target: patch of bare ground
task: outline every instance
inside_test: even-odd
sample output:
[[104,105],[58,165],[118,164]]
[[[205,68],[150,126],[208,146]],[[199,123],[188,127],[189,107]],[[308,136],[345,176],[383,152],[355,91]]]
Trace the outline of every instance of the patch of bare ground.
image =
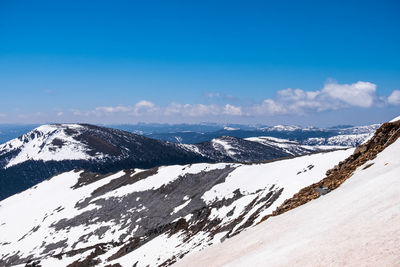
[[[71,187],[74,189],[76,189],[90,184],[98,181],[112,174],[108,173],[106,174],[102,174],[94,173],[89,171],[85,171],[81,173],[79,178],[76,184]],[[78,169],[77,171],[79,171]]]
[[[337,188],[344,182],[351,177],[356,169],[371,160],[372,160],[382,151],[388,146],[396,141],[400,136],[400,121],[395,121],[397,122],[383,124],[376,132],[372,138],[368,142],[357,147],[352,155],[331,169],[326,172],[326,177],[320,181],[302,189],[291,198],[287,200],[281,205],[270,215],[263,217],[260,223],[272,216],[276,216],[302,205],[310,201],[319,197],[324,194],[323,191],[328,192]],[[369,167],[374,163],[370,163],[363,168],[365,169]]]
[[150,169],[137,173],[136,174],[134,169],[126,170],[125,169],[125,173],[126,174],[121,177],[111,180],[109,183],[102,186],[98,188],[92,192],[92,196],[96,196],[104,194],[110,191],[115,190],[126,185],[132,184],[138,181],[146,178],[150,176],[155,175],[158,171],[158,167]]

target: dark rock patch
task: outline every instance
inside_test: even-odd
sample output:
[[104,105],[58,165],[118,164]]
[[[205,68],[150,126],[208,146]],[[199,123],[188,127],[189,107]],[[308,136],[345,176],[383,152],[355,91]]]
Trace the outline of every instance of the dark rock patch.
[[60,148],[64,145],[64,141],[58,138],[57,138],[53,139],[53,140],[51,144],[56,147]]
[[71,188],[76,189],[80,187],[85,186],[92,183],[96,182],[110,175],[111,174],[104,174],[94,173],[89,171],[85,171],[81,173],[79,178],[76,184],[71,187]]

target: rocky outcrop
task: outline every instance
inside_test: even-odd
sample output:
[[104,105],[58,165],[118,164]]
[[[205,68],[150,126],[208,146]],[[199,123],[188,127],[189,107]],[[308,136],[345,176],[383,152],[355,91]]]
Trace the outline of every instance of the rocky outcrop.
[[[356,169],[377,156],[377,154],[384,150],[388,146],[396,141],[400,136],[400,121],[383,124],[369,141],[357,147],[352,155],[331,169],[326,172],[326,177],[320,181],[302,189],[296,194],[292,198],[288,199],[270,215],[264,217],[260,222],[264,221],[271,216],[276,216],[302,205],[327,193],[339,187],[344,182],[351,177]],[[370,167],[373,163],[365,165],[364,169]]]

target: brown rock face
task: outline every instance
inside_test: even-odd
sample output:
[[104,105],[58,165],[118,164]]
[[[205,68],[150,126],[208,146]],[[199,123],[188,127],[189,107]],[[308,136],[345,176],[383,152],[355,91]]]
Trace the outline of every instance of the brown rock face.
[[[386,123],[382,125],[368,142],[357,147],[352,155],[331,169],[326,172],[326,177],[317,183],[311,185],[302,189],[291,198],[287,200],[270,215],[264,217],[261,222],[266,220],[271,216],[276,216],[295,208],[321,196],[321,188],[325,188],[328,192],[337,188],[345,181],[352,176],[355,170],[366,162],[373,159],[388,146],[397,140],[400,136],[400,120],[392,123]],[[365,166],[365,168],[369,168],[372,164]]]

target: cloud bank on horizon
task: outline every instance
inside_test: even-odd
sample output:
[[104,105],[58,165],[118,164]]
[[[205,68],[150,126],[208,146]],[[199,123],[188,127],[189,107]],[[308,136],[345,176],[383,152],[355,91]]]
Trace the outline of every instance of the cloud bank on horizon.
[[334,81],[326,82],[324,87],[320,90],[314,91],[305,91],[301,89],[286,89],[277,91],[277,95],[276,99],[265,99],[261,105],[255,106],[255,110],[261,114],[275,115],[276,114],[303,114],[309,112],[332,110],[336,110],[342,108],[358,107],[363,108],[369,108],[375,106],[400,105],[400,90],[393,90],[389,97],[379,96],[377,93],[375,84],[368,82],[361,81],[351,84],[340,84]]
[[[140,122],[157,122],[178,123],[207,121],[212,122],[229,122],[239,118],[253,118],[253,122],[263,123],[265,119],[280,116],[306,116],[312,114],[356,108],[367,110],[371,108],[377,108],[396,107],[400,106],[400,90],[393,90],[389,96],[380,96],[377,92],[377,85],[371,82],[361,81],[350,84],[342,84],[330,79],[320,90],[312,91],[288,88],[277,91],[274,98],[269,98],[257,103],[239,105],[228,103],[232,96],[222,98],[226,103],[219,104],[211,103],[197,103],[193,104],[172,102],[165,106],[158,105],[148,100],[142,100],[130,105],[100,106],[90,109],[77,109],[59,110],[48,112],[39,112],[26,115],[17,115],[21,119],[43,119],[53,122],[63,122],[67,121],[80,122],[110,123],[117,122],[131,123]],[[0,113],[0,120],[7,119],[7,114]],[[220,97],[220,93],[213,93],[209,98]]]
[[359,81],[352,84],[340,84],[335,81],[328,81],[321,90],[313,91],[305,91],[301,89],[295,89],[289,88],[277,91],[274,99],[267,98],[260,103],[244,106],[239,106],[228,103],[223,105],[211,104],[185,104],[173,102],[166,106],[158,106],[153,102],[146,100],[142,100],[131,106],[122,105],[112,106],[100,106],[90,110],[72,110],[72,113],[77,116],[101,116],[124,113],[134,117],[148,115],[154,115],[166,117],[172,116],[195,117],[228,115],[229,116],[270,116],[287,114],[292,115],[299,114],[306,115],[307,113],[341,109],[355,107],[363,108],[378,107],[384,107],[390,105],[400,105],[400,90],[393,90],[391,94],[387,97],[377,95],[376,84],[369,82]]

